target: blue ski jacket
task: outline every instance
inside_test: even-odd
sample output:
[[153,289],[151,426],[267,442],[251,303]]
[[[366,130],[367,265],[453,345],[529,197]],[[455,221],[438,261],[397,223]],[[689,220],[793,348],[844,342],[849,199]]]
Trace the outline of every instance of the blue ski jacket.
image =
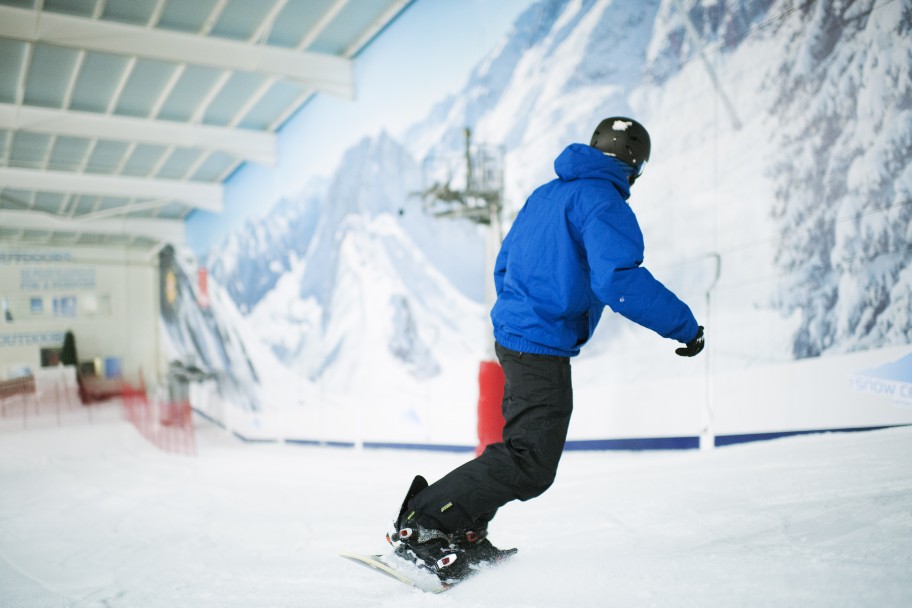
[[559,155],[554,164],[558,178],[536,189],[526,202],[506,237],[496,260],[494,276],[497,300],[491,312],[495,339],[503,346],[520,352],[574,357],[593,334],[606,305],[613,311],[665,337],[685,343],[697,336],[698,324],[690,309],[641,265],[644,257],[643,237],[635,216],[626,200],[630,195],[628,176],[631,170],[626,164],[588,145],[572,144]]

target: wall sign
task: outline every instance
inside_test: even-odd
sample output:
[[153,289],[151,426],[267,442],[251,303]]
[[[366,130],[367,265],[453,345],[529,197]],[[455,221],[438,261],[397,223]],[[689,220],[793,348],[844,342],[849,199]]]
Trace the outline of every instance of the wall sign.
[[38,345],[58,345],[63,343],[65,331],[48,331],[46,332],[30,332],[0,333],[0,348],[9,347],[16,347]]
[[0,264],[36,264],[59,263],[65,263],[73,261],[73,257],[71,252],[47,250],[49,251],[33,250],[25,251],[0,251]]
[[20,290],[25,291],[72,290],[91,290],[96,288],[96,272],[94,268],[27,268],[20,271]]

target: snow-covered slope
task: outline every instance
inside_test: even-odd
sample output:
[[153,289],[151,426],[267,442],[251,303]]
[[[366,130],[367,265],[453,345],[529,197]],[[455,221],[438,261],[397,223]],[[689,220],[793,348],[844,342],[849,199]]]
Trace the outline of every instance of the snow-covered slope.
[[94,425],[6,433],[0,442],[0,497],[0,602],[8,606],[247,608],[251,606],[342,608],[357,606],[419,608],[447,606],[548,608],[620,606],[682,608],[695,606],[905,608],[912,602],[909,562],[912,557],[912,475],[912,429],[804,437],[722,449],[709,453],[567,453],[553,487],[537,500],[503,506],[490,528],[493,543],[520,549],[513,560],[438,597],[421,593],[337,557],[340,551],[388,551],[384,536],[413,474],[419,472],[434,480],[464,460],[462,455],[376,450],[363,451],[240,444],[204,427],[198,429],[198,458],[190,459],[159,453],[122,420]]

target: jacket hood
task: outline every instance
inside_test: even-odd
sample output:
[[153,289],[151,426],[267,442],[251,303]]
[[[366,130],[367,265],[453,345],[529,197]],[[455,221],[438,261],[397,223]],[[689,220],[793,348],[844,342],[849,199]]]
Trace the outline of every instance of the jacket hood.
[[596,148],[583,144],[571,144],[558,156],[554,163],[554,169],[560,179],[564,181],[569,181],[577,179],[602,179],[612,182],[625,200],[630,197],[630,185],[628,179],[634,169],[625,163],[604,153]]

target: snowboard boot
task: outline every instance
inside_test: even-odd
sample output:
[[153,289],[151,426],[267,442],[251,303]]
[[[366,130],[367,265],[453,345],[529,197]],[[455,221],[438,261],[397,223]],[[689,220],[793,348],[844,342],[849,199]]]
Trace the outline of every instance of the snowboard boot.
[[403,502],[399,515],[392,529],[387,535],[387,540],[393,547],[396,555],[434,574],[445,583],[453,583],[470,575],[480,564],[496,562],[517,551],[514,549],[503,551],[496,548],[487,538],[487,528],[486,524],[471,530],[464,530],[457,533],[449,533],[425,527],[415,521],[415,512],[407,513],[409,501],[429,485],[422,476],[416,476]]
[[459,572],[448,569],[456,563],[457,556],[448,536],[442,532],[421,527],[414,520],[415,512],[407,513],[408,502],[428,486],[427,480],[420,475],[416,475],[404,498],[398,515],[386,537],[387,541],[393,546],[395,555],[437,575],[443,582]]

